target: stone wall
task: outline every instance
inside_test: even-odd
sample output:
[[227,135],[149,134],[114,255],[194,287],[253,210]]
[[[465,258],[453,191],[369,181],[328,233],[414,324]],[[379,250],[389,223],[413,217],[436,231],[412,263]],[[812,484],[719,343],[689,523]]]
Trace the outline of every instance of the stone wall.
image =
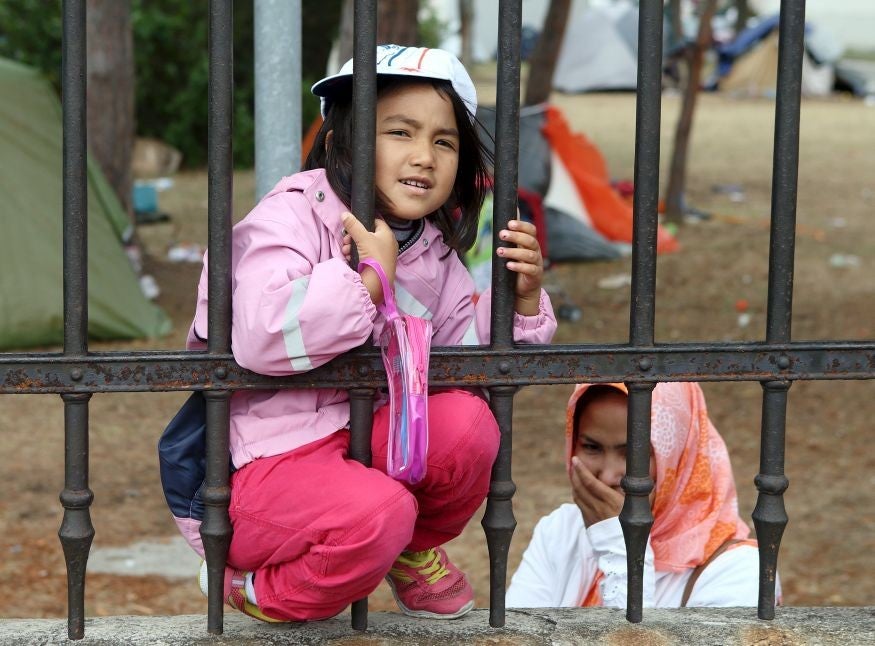
[[[577,609],[508,611],[506,627],[499,629],[488,627],[488,610],[476,610],[458,621],[441,621],[414,619],[393,613],[371,613],[367,632],[356,632],[350,628],[348,615],[324,622],[271,625],[261,623],[230,610],[226,614],[224,636],[216,637],[206,634],[206,616],[146,617],[107,617],[86,620],[86,637],[78,644],[161,644],[169,646],[218,643],[295,645],[328,644],[337,646],[404,645],[454,646],[458,644],[479,644],[497,646],[530,645],[557,645],[660,646],[674,644],[769,646],[824,645],[847,646],[875,645],[875,607],[854,608],[779,608],[775,621],[759,621],[753,608],[697,608],[677,610],[645,610],[644,622],[635,626],[626,622],[623,611],[607,609]],[[0,619],[0,645],[18,645],[71,643],[66,641],[66,621],[58,619]]]

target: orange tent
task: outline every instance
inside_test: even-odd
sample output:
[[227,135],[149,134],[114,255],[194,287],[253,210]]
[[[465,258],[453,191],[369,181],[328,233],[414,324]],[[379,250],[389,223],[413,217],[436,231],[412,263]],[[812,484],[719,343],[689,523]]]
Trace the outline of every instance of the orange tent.
[[[608,239],[617,242],[632,242],[633,226],[633,215],[632,208],[611,185],[606,163],[598,148],[583,135],[572,131],[566,119],[558,108],[549,105],[543,131],[554,153],[558,156],[574,183],[578,193],[585,206],[594,228]],[[657,232],[657,252],[672,252],[679,249],[678,241],[660,225]]]
[[309,127],[303,138],[301,148],[301,161],[302,167],[312,147],[319,130],[322,126],[323,120],[321,116],[317,116]]

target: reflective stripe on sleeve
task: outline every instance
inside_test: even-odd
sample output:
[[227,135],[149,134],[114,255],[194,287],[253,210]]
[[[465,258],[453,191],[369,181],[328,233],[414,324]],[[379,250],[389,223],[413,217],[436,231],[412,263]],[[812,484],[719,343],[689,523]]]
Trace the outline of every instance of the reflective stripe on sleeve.
[[292,369],[297,372],[307,371],[313,367],[306,353],[300,325],[299,317],[306,295],[310,279],[309,275],[292,280],[292,292],[286,308],[282,327],[286,350]]

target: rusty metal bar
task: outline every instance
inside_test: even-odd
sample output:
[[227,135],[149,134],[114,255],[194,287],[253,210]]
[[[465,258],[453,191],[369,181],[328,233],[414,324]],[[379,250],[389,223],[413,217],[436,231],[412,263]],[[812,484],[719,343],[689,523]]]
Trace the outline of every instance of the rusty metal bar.
[[[507,227],[508,222],[516,217],[517,201],[517,174],[519,147],[519,104],[520,70],[519,46],[521,37],[521,0],[501,0],[499,4],[499,19],[497,73],[495,143],[495,168],[493,226],[493,249],[510,246],[498,237],[499,232]],[[512,347],[513,340],[514,274],[505,268],[506,261],[494,254],[492,258],[492,274],[491,345],[492,349],[503,349]]]
[[[520,45],[521,37],[521,0],[500,0],[499,7],[498,52],[493,231],[493,249],[508,245],[499,238],[499,232],[507,227],[509,221],[516,218],[519,141]],[[512,478],[512,431],[513,397],[518,388],[511,386],[490,387],[490,406],[500,431],[499,450],[492,471],[486,509],[481,522],[486,536],[490,562],[490,626],[500,627],[505,625],[505,585],[509,547],[516,524],[512,506],[512,498],[516,488]],[[506,269],[504,260],[492,254],[492,296],[490,326],[490,352],[513,348],[514,292],[515,274]]]
[[86,81],[86,12],[84,0],[65,0],[63,10],[62,96],[63,140],[63,268],[64,353],[70,355],[85,355],[87,351],[88,316],[87,249],[88,207],[87,202],[87,162]]
[[[767,318],[767,343],[789,343],[791,338],[792,302],[794,271],[795,229],[798,177],[802,63],[804,52],[805,0],[782,0],[779,23],[779,52],[774,145]],[[758,615],[760,619],[775,619],[775,593],[778,553],[782,536],[788,520],[782,495],[789,483],[784,474],[784,451],[786,427],[786,408],[790,381],[763,381],[763,394],[760,471],[755,480],[758,493],[757,504],[752,515],[759,540],[760,568]]]
[[[231,347],[231,222],[233,179],[232,142],[233,92],[233,0],[210,0],[209,12],[208,211],[209,224],[208,243],[208,352],[209,356],[228,355]],[[206,394],[207,445],[205,482],[202,497],[205,505],[204,518],[200,529],[208,570],[208,631],[213,634],[223,634],[223,592],[224,572],[232,531],[228,511],[230,499],[229,474],[229,420],[231,391],[217,390]],[[214,376],[218,379],[225,377],[226,369],[220,366],[214,369]]]
[[88,407],[91,394],[64,394],[65,440],[65,486],[59,497],[64,509],[63,520],[58,534],[63,548],[67,571],[68,613],[68,638],[76,640],[83,638],[85,617],[84,596],[86,567],[90,548],[95,532],[91,521],[89,508],[93,500],[93,492],[89,489],[88,474]]
[[229,417],[231,392],[223,390],[205,392],[207,433],[206,470],[202,498],[204,505],[204,516],[200,529],[208,570],[208,631],[213,634],[222,634],[224,606],[223,590],[226,561],[232,533],[228,512],[230,497],[229,474]]
[[[591,345],[520,346],[504,351],[473,347],[432,349],[429,382],[436,386],[550,385],[555,384],[662,381],[862,380],[875,378],[875,343],[830,341],[772,345],[760,343],[742,344],[681,344],[639,348],[622,345],[599,346]],[[0,394],[42,394],[82,392],[146,392],[228,389],[329,388],[373,387],[386,385],[381,361],[376,349],[353,351],[305,374],[283,377],[272,377],[250,372],[237,365],[232,356],[189,352],[91,353],[86,357],[68,357],[58,353],[34,354],[0,354]]]
[[510,543],[517,524],[513,513],[512,500],[516,487],[511,476],[512,443],[511,438],[513,407],[513,398],[518,389],[513,386],[499,386],[490,388],[490,407],[498,425],[501,434],[498,454],[492,470],[486,510],[481,521],[482,526],[486,535],[490,566],[490,611],[489,622],[491,627],[503,627],[505,623],[505,600],[507,565]]
[[[370,444],[373,422],[373,401],[375,390],[371,388],[353,388],[349,390],[350,404],[350,457],[369,467],[372,463]],[[353,629],[363,631],[368,628],[368,597],[353,601],[351,609],[351,624]],[[365,439],[368,445],[362,444]]]
[[628,383],[629,394],[628,399],[629,412],[627,426],[627,464],[626,473],[621,482],[625,495],[623,507],[619,516],[627,551],[627,620],[634,623],[641,622],[643,615],[643,574],[646,546],[653,520],[649,497],[654,484],[649,474],[650,456],[650,430],[652,393],[655,383]]
[[783,494],[789,483],[784,473],[784,459],[786,412],[789,382],[783,381],[763,382],[763,406],[761,434],[760,472],[754,480],[758,491],[757,503],[752,515],[759,545],[760,567],[758,613],[759,619],[774,619],[778,552],[782,536],[788,520],[784,505]]
[[805,0],[782,0],[779,23],[779,48],[771,204],[771,219],[767,316],[767,343],[788,343],[791,337],[791,328],[799,151],[802,63],[804,54]]
[[[375,0],[355,0],[353,50],[354,61],[352,94],[353,100],[353,168],[351,192],[351,211],[370,231],[374,231],[374,196],[377,82],[376,67],[376,44],[377,6]],[[356,388],[350,390],[350,457],[366,465],[371,465],[371,442],[373,419],[373,388]],[[368,627],[368,602],[366,598],[353,602],[351,610],[351,622],[353,629],[363,631]],[[357,250],[353,244],[351,264],[355,269],[358,265]]]
[[354,34],[353,45],[354,67],[352,91],[353,108],[353,171],[351,193],[351,211],[370,231],[374,230],[374,198],[376,98],[376,35],[377,9],[375,0],[354,0]]
[[[64,356],[77,359],[87,356],[88,328],[87,243],[88,217],[87,194],[86,63],[86,8],[84,0],[65,0],[63,7],[62,61],[63,177],[63,268]],[[88,446],[89,442],[88,405],[92,394],[63,394],[65,429],[65,470],[64,487],[59,497],[65,512],[58,533],[63,550],[67,572],[68,612],[68,638],[78,640],[84,637],[85,609],[84,598],[86,567],[94,532],[89,510],[94,496],[88,485]]]
[[233,176],[232,126],[233,110],[233,0],[210,0],[209,37],[209,74],[208,97],[209,105],[208,136],[208,334],[208,352],[213,355],[229,353],[231,345],[231,231]]
[[[644,0],[639,5],[638,53],[634,182],[632,277],[629,339],[632,346],[652,346],[654,342],[656,267],[657,219],[659,187],[663,3],[659,0]],[[627,620],[634,623],[641,622],[643,614],[643,573],[646,545],[653,519],[648,495],[654,486],[649,473],[650,451],[650,404],[654,383],[629,383],[627,439],[628,443],[626,476],[621,480],[626,497],[619,517],[626,543],[628,567]],[[652,360],[643,356],[638,363],[639,372],[646,375],[652,368]]]
[[654,343],[656,265],[657,219],[659,187],[661,100],[662,80],[662,40],[663,6],[661,0],[641,0],[639,7],[639,18],[634,179],[632,275],[630,325],[630,343],[637,346],[648,346]]

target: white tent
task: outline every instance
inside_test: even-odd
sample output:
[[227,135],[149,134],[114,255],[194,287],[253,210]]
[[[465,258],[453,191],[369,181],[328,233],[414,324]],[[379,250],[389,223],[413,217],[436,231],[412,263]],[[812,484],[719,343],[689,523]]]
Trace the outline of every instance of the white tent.
[[[727,75],[719,81],[718,89],[736,96],[763,97],[775,97],[777,84],[778,50],[778,33],[776,29],[773,33],[757,44],[747,53],[736,61]],[[826,96],[831,94],[835,79],[834,66],[831,62],[817,63],[807,49],[803,57],[801,91],[803,96]]]
[[[779,15],[774,15],[761,19],[746,29],[732,42],[718,50],[720,57],[718,89],[735,95],[774,97],[776,92],[778,60]],[[806,25],[805,42],[802,70],[802,95],[807,96],[825,96],[831,93],[835,82],[835,66],[842,56],[842,47],[829,31],[818,24],[808,21]]]
[[637,39],[638,9],[629,3],[619,2],[609,6],[590,6],[583,11],[571,16],[566,29],[554,76],[554,88],[564,92],[582,92],[598,90],[634,90],[637,85]]
[[[842,47],[866,51],[875,51],[875,3],[871,0],[806,0],[805,13],[806,20],[816,24],[834,35]],[[751,5],[759,15],[767,15],[777,13],[780,7],[780,0],[752,0]]]
[[[472,55],[475,61],[480,62],[494,59],[497,51],[497,46],[499,15],[499,0],[473,0]],[[460,21],[458,0],[426,0],[421,6],[426,5],[435,12],[440,20],[447,25],[446,37],[440,46],[458,55],[462,52],[459,34]],[[531,27],[540,33],[551,0],[524,0],[521,9],[521,22],[523,27]],[[573,22],[592,7],[610,7],[618,0],[572,0],[569,22]],[[629,0],[620,0],[622,4]]]

